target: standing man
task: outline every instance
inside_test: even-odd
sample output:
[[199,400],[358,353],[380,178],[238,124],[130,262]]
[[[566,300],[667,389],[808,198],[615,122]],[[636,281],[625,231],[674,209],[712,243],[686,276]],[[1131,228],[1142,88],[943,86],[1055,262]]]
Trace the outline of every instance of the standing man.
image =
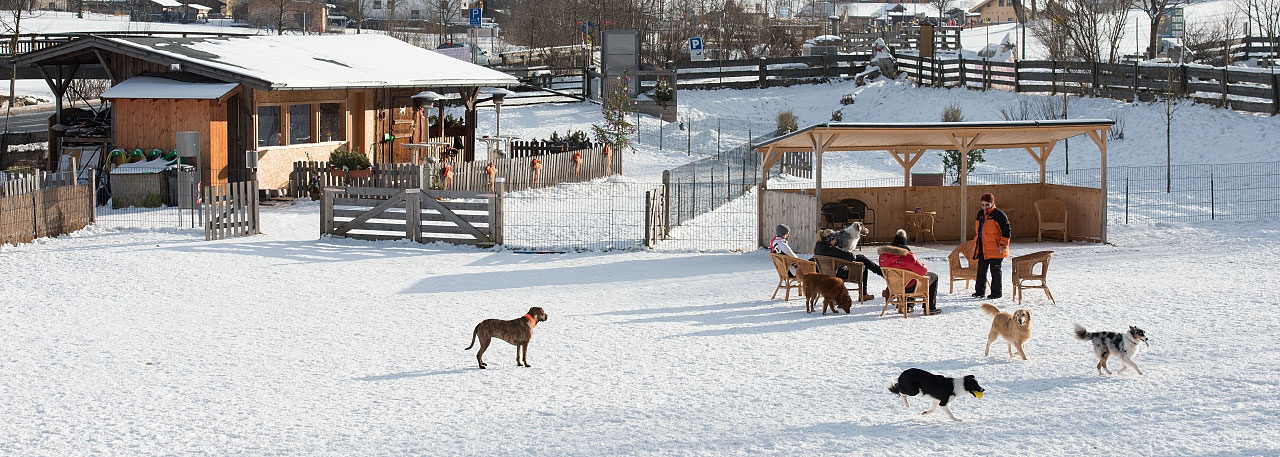
[[1002,297],[1001,284],[1001,270],[1003,258],[1008,257],[1008,248],[1011,238],[1011,228],[1006,214],[995,206],[994,197],[991,193],[983,193],[980,198],[980,208],[975,221],[975,252],[973,257],[978,260],[978,270],[974,298],[983,298],[987,283],[986,273],[990,270],[991,278],[990,294],[985,298],[996,299]]

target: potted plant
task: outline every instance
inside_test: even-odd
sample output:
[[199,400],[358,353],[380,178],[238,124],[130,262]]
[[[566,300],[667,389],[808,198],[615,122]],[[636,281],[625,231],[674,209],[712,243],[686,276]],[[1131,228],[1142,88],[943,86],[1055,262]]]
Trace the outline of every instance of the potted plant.
[[334,176],[356,178],[367,178],[372,176],[373,171],[370,163],[368,157],[361,153],[350,151],[345,144],[332,151],[329,160],[330,171]]
[[307,188],[308,194],[312,201],[320,201],[322,191],[318,179],[313,178]]
[[674,88],[664,79],[660,79],[653,90],[652,98],[660,104],[664,105],[670,102],[674,99],[675,93]]

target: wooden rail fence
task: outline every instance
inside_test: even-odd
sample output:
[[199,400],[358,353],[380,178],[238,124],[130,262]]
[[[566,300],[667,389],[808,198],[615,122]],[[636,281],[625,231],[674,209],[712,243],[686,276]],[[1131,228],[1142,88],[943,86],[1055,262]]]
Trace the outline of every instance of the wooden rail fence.
[[1084,62],[1030,61],[997,62],[979,59],[945,58],[923,58],[905,53],[898,56],[898,69],[920,84],[944,87],[961,87],[980,90],[995,89],[1056,94],[1063,92],[1104,97],[1127,101],[1140,100],[1148,101],[1157,99],[1166,93],[1203,103],[1249,112],[1280,114],[1280,74],[1227,67],[1212,67],[1196,65],[1171,65],[1113,64]]

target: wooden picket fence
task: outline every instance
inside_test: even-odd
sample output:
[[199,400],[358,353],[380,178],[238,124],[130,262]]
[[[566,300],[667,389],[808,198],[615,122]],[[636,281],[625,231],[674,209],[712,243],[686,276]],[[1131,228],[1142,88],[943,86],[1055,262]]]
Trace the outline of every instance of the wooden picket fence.
[[[622,174],[622,163],[620,155],[615,153],[605,154],[605,147],[599,146],[588,149],[565,153],[547,154],[529,157],[509,158],[459,163],[448,162],[423,165],[424,182],[429,183],[427,187],[448,190],[489,191],[497,178],[504,178],[507,192],[554,186],[565,182],[583,182],[615,174]],[[495,173],[491,176],[486,170],[490,163],[495,165]],[[450,167],[451,176],[446,180],[443,170],[446,165]],[[581,164],[575,164],[573,160],[575,153],[580,154]],[[542,167],[535,171],[534,160],[538,160]]]
[[319,188],[336,187],[362,187],[395,188],[421,188],[420,171],[418,166],[406,163],[382,163],[373,165],[373,176],[369,178],[355,178],[339,177],[332,174],[327,162],[306,161],[294,162],[293,171],[290,177],[289,196],[297,198],[307,195],[313,182],[317,184]]
[[38,172],[33,174],[9,175],[0,187],[0,248],[7,244],[18,244],[30,242],[37,238],[55,236],[75,232],[93,222],[95,216],[92,198],[93,183],[81,184],[76,183],[71,173],[56,173]]
[[248,181],[232,183],[217,186],[210,186],[203,189],[203,202],[201,208],[203,215],[205,240],[216,240],[260,234],[258,195],[258,184],[256,179]]

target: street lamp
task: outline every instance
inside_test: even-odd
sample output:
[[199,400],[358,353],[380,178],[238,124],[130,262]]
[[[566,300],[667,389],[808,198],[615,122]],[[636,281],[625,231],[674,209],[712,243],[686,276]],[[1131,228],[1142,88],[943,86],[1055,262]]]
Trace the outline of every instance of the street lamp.
[[[434,107],[436,103],[444,98],[441,94],[430,90],[426,90],[412,96],[411,98],[423,100],[430,103]],[[440,126],[440,137],[444,138],[444,125],[443,106],[441,104],[438,116],[438,123]]]
[[495,137],[500,137],[500,111],[504,98],[509,95],[513,95],[516,93],[502,88],[499,88],[493,91],[492,100],[495,106]]

